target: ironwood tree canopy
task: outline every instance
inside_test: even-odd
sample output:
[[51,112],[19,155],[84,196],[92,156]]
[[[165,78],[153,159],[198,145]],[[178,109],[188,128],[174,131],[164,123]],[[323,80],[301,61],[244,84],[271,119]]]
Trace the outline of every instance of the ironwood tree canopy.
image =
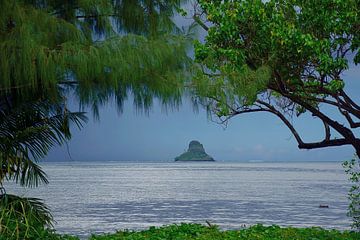
[[57,97],[58,89],[75,83],[76,95],[82,103],[86,103],[96,107],[97,103],[102,103],[110,96],[115,96],[120,108],[123,101],[131,91],[135,99],[135,104],[139,107],[149,107],[154,96],[166,102],[175,102],[179,100],[184,70],[189,62],[185,49],[189,40],[182,34],[177,34],[181,31],[172,21],[173,14],[183,1],[179,0],[162,1],[132,0],[99,1],[87,0],[62,1],[58,0],[24,0],[10,1],[0,0],[0,6],[3,12],[0,16],[0,95],[10,94],[17,97],[42,93],[45,99]]
[[[202,70],[194,80],[196,98],[222,120],[226,121],[231,117],[242,114],[256,112],[268,112],[277,116],[290,130],[296,139],[299,148],[310,149],[346,145],[353,146],[358,156],[360,155],[360,141],[358,128],[360,128],[360,106],[345,90],[344,76],[350,65],[357,65],[360,61],[360,0],[271,0],[267,1],[255,0],[231,0],[220,1],[200,0],[199,4],[203,12],[198,12],[194,17],[198,22],[205,15],[207,17],[201,24],[209,33],[204,43],[196,42],[196,61],[200,63]],[[324,139],[317,142],[305,142],[292,123],[292,118],[300,116],[307,112],[324,123]],[[329,114],[328,108],[334,108],[339,114]]]
[[186,53],[189,37],[172,22],[173,13],[180,7],[182,0],[68,0],[0,0],[0,176],[0,235],[10,239],[15,235],[19,239],[39,239],[45,225],[51,224],[52,218],[48,208],[38,199],[23,198],[6,193],[2,183],[7,180],[12,180],[26,187],[35,187],[39,184],[48,182],[46,174],[36,162],[44,157],[52,146],[63,143],[71,137],[70,127],[71,123],[81,127],[86,118],[84,112],[72,112],[68,109],[67,98],[73,95],[82,105],[91,105],[96,117],[99,106],[114,97],[120,111],[124,101],[129,94],[133,96],[136,107],[147,110],[155,97],[165,104],[180,104],[183,83],[186,77],[189,59]]
[[[80,103],[90,105],[97,115],[99,105],[114,97],[120,109],[128,93],[132,94],[136,106],[145,109],[152,105],[153,98],[157,97],[165,104],[178,104],[181,99],[182,86],[186,75],[189,59],[186,53],[189,37],[173,23],[173,15],[183,1],[179,0],[164,1],[130,0],[102,1],[84,0],[65,1],[55,0],[22,0],[12,1],[0,0],[1,11],[0,19],[0,162],[3,166],[0,170],[0,186],[4,178],[14,178],[25,185],[31,185],[44,178],[38,178],[29,170],[29,164],[22,170],[23,161],[37,160],[45,156],[50,147],[70,138],[69,124],[74,121],[79,127],[86,118],[83,113],[72,113],[67,107],[67,97],[71,94],[79,99]],[[22,176],[26,179],[19,180],[18,176]]]

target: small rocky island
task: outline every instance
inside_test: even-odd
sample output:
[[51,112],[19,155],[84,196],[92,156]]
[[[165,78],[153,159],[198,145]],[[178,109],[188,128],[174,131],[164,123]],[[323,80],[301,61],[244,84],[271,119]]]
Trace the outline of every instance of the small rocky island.
[[213,158],[206,153],[202,144],[198,141],[193,140],[193,141],[190,142],[188,150],[186,152],[175,158],[175,161],[215,161]]

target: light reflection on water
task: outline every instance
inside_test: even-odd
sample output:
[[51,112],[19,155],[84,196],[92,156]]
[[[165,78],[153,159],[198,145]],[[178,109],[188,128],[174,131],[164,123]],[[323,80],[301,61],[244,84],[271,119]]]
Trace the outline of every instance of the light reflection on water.
[[[85,236],[91,233],[110,232],[120,229],[137,229],[151,226],[182,222],[196,222],[203,223],[207,220],[224,228],[238,228],[244,224],[248,225],[257,223],[302,226],[318,226],[341,229],[348,228],[350,220],[346,215],[348,202],[347,193],[349,186],[340,163],[228,163],[218,162],[188,163],[133,163],[115,162],[93,163],[66,162],[68,163],[47,163],[42,166],[50,179],[50,184],[31,190],[18,188],[12,183],[7,184],[7,191],[43,198],[51,208],[56,221],[56,229],[60,232]],[[329,208],[319,208],[319,204],[327,204]]]

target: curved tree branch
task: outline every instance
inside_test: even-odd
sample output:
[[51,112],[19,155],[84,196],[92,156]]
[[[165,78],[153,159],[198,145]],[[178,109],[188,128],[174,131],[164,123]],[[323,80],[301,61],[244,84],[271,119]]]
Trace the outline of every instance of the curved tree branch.
[[355,117],[360,118],[360,111],[356,109],[352,106],[348,104],[342,100],[338,97],[336,97],[337,101],[337,102],[332,101],[327,99],[306,96],[302,96],[302,98],[307,100],[314,101],[319,103],[323,103],[331,105],[337,107],[340,113],[345,116],[345,117],[349,124],[351,128],[356,128],[360,127],[360,122],[355,122],[352,118],[350,114],[351,114]]
[[263,105],[267,107],[267,111],[272,113],[279,117],[283,122],[290,130],[298,143],[298,147],[301,149],[311,149],[327,147],[336,146],[348,145],[352,144],[352,142],[345,138],[337,139],[330,139],[330,129],[328,124],[324,122],[325,132],[325,139],[322,141],[309,143],[305,143],[301,138],[299,134],[292,124],[290,122],[282,113],[277,110],[271,105],[268,103],[264,102],[260,100],[257,100],[258,103]]
[[340,113],[344,115],[348,122],[351,128],[356,128],[360,127],[360,122],[354,122],[352,118],[349,113],[349,112],[341,110],[342,109],[339,109]]
[[340,92],[340,97],[341,95],[344,99],[346,103],[347,102],[355,108],[360,111],[360,106],[353,101],[345,92],[346,91],[342,90]]

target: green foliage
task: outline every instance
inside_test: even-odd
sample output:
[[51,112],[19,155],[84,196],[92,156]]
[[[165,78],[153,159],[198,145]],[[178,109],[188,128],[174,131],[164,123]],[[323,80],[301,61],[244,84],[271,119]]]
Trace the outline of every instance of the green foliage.
[[152,227],[147,230],[137,232],[129,231],[120,231],[114,234],[101,235],[99,236],[94,235],[89,239],[94,240],[143,240],[147,239],[156,240],[215,240],[223,239],[234,240],[236,239],[241,240],[307,240],[311,239],[322,240],[336,239],[341,240],[352,240],[359,239],[360,237],[359,233],[345,231],[345,232],[334,230],[326,230],[319,228],[281,228],[278,226],[272,226],[266,227],[261,225],[257,225],[247,228],[239,230],[233,230],[221,231],[215,226],[208,227],[197,224],[186,224],[185,223],[178,225],[171,225],[158,228]]
[[46,175],[36,163],[39,160],[44,157],[52,146],[62,143],[71,138],[70,129],[70,123],[76,124],[80,128],[86,119],[84,113],[73,113],[61,104],[56,104],[45,100],[26,103],[11,107],[3,107],[0,111],[0,185],[4,180],[13,180],[27,187],[36,187],[40,182],[47,183]]
[[[266,0],[199,0],[200,12],[205,19],[202,25],[208,33],[204,42],[195,42],[195,59],[199,66],[192,83],[195,104],[205,105],[210,117],[215,116],[220,123],[226,123],[232,117],[247,113],[262,112],[270,113],[279,118],[295,137],[299,148],[304,149],[323,148],[333,146],[352,145],[359,156],[360,154],[360,139],[356,130],[360,125],[360,105],[346,93],[344,77],[349,67],[360,63],[360,5],[358,0]],[[307,112],[323,123],[321,131],[325,133],[324,139],[316,142],[304,142],[303,138],[294,125],[293,119]]]
[[229,64],[221,67],[219,73],[210,74],[204,73],[204,70],[197,72],[192,81],[195,86],[193,90],[194,95],[197,96],[200,103],[208,107],[208,110],[213,111],[218,117],[227,116],[239,106],[245,107],[252,106],[255,102],[259,93],[264,92],[270,80],[270,76],[271,72],[270,68],[266,66],[262,66],[255,70],[252,69],[245,65],[236,69],[232,68]]
[[0,202],[0,239],[37,239],[41,237],[43,233],[47,231],[46,227],[51,226],[52,218],[48,208],[39,199],[31,198],[23,198],[8,194],[1,197]]
[[214,159],[206,153],[204,148],[202,144],[199,142],[195,140],[194,140],[190,142],[189,146],[188,151],[175,158],[175,161],[214,161]]
[[175,104],[179,103],[182,84],[186,77],[183,71],[188,67],[189,59],[186,55],[188,40],[187,36],[180,36],[180,31],[172,21],[173,12],[179,8],[181,1],[177,0],[167,1],[94,1],[90,0],[65,2],[61,1],[0,1],[0,5],[3,13],[0,18],[0,95],[16,93],[18,97],[31,95],[40,92],[48,99],[57,97],[59,84],[73,87],[82,104],[88,104],[94,107],[94,113],[98,104],[102,104],[110,98],[115,96],[120,110],[124,100],[130,91],[135,97],[135,105],[140,108],[147,108],[151,105],[153,97],[159,97],[164,103]]
[[[93,240],[217,240],[221,239],[232,240],[307,240],[311,239],[322,240],[328,240],[332,239],[343,240],[355,240],[360,238],[359,233],[347,231],[327,230],[315,227],[309,228],[294,228],[290,227],[282,228],[276,225],[270,226],[257,225],[239,230],[229,230],[223,231],[215,226],[208,227],[198,224],[189,224],[184,223],[180,224],[176,224],[160,227],[151,227],[147,230],[139,231],[119,231],[115,234],[93,235],[88,239]],[[54,234],[56,233],[46,230],[41,232],[41,235],[33,236],[26,239],[70,240],[78,240],[79,238],[73,236]],[[0,240],[11,239],[0,235]]]
[[[298,98],[316,108],[320,102],[316,98],[324,99],[329,96],[334,96],[343,90],[345,83],[341,75],[348,67],[349,62],[357,64],[360,55],[359,48],[359,4],[357,0],[340,1],[336,0],[312,0],[308,1],[294,0],[273,0],[267,1],[255,0],[216,1],[200,0],[200,5],[207,15],[207,20],[212,23],[209,28],[205,43],[195,42],[195,53],[196,61],[202,66],[202,74],[196,77],[194,81],[196,95],[218,115],[231,115],[235,110],[253,106],[255,100],[266,97],[278,100],[285,97],[288,102]],[[213,104],[215,100],[219,105]],[[261,73],[256,72],[261,69]]]
[[349,161],[345,161],[343,164],[345,171],[348,174],[349,180],[352,184],[348,194],[348,198],[350,202],[348,208],[348,216],[352,218],[353,222],[352,227],[358,231],[360,231],[360,175],[359,160],[355,158]]
[[175,11],[181,14],[185,14],[185,11],[181,9],[181,3],[188,2],[185,0],[166,0],[168,1],[154,0],[149,1],[143,0],[116,0],[113,6],[116,16],[114,19],[119,30],[142,35],[153,36],[157,35],[161,32],[178,32],[179,30],[172,19]]
[[175,158],[175,161],[213,161],[213,158],[204,152],[192,152],[188,151]]
[[[62,104],[55,103],[45,100],[38,100],[25,103],[17,103],[5,97],[4,104],[0,109],[0,187],[3,191],[2,185],[5,180],[10,181],[14,181],[22,186],[29,187],[36,187],[41,183],[48,183],[47,177],[45,173],[37,163],[40,159],[44,157],[52,146],[63,143],[71,137],[70,130],[70,125],[75,124],[80,128],[86,119],[83,113],[72,113]],[[48,208],[39,199],[31,198],[24,198],[0,192],[0,235],[5,237],[5,239],[38,239],[44,234],[48,233],[47,228],[52,226],[52,217]]]
[[[87,117],[81,112],[71,112],[67,107],[67,97],[70,95],[76,97],[81,106],[88,105],[92,107],[94,115],[98,117],[98,107],[114,97],[120,111],[128,93],[134,97],[135,106],[140,109],[149,109],[155,96],[165,105],[175,106],[180,103],[183,83],[187,76],[186,70],[189,64],[189,59],[186,54],[189,37],[173,23],[172,18],[175,11],[180,11],[181,0],[158,1],[130,0],[75,0],[71,1],[53,0],[18,0],[12,1],[0,0],[1,13],[0,18],[0,189],[4,181],[14,181],[25,187],[35,187],[42,183],[48,183],[47,177],[38,163],[54,145],[61,144],[71,138],[70,125],[75,124],[80,128]],[[46,228],[51,226],[52,217],[47,208],[37,199],[22,198],[1,193],[2,205],[1,204],[0,235],[8,239],[58,239]]]

